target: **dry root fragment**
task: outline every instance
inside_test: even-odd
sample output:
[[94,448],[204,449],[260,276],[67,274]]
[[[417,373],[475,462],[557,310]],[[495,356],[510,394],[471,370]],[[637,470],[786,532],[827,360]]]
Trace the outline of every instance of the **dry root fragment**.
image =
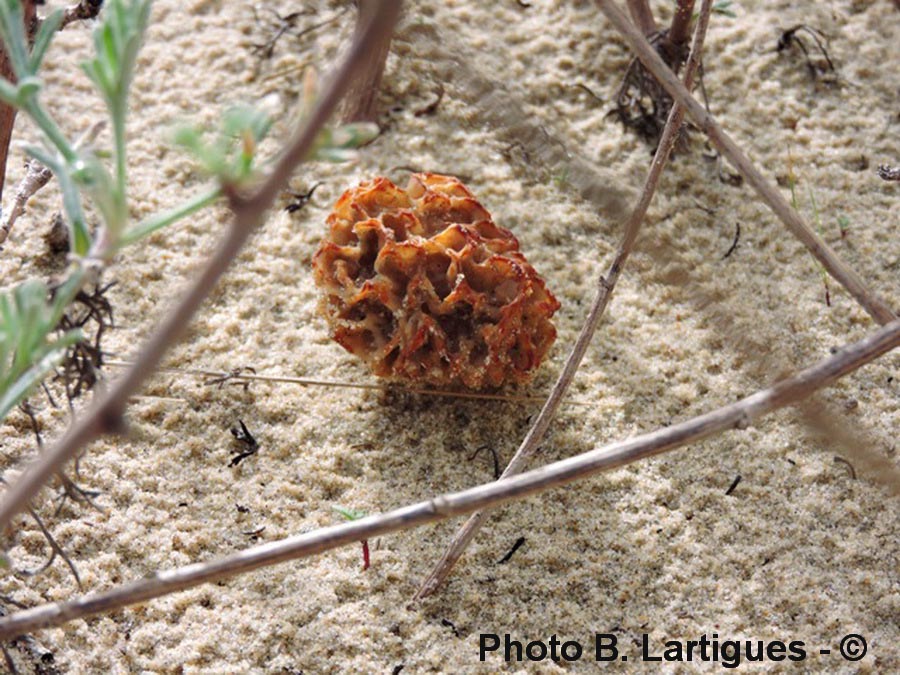
[[494,224],[489,214],[457,178],[434,174],[413,174],[405,191],[381,176],[347,191],[340,198],[328,218],[329,232],[313,259],[315,283],[326,292],[320,307],[341,346],[368,362],[375,374],[389,379],[441,386],[460,384],[475,389],[530,380],[557,336],[550,318],[560,305],[522,254],[513,233]]

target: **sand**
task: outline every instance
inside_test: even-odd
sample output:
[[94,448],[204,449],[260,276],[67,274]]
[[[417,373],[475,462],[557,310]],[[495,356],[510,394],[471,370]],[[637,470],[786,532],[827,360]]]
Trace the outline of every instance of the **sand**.
[[[370,541],[373,565],[364,573],[358,544],[38,633],[9,650],[22,672],[397,672],[592,671],[595,632],[617,635],[621,670],[655,671],[660,663],[641,661],[642,640],[659,657],[667,640],[802,641],[805,671],[887,672],[900,670],[899,502],[884,485],[852,469],[860,446],[896,464],[900,398],[897,355],[888,355],[822,393],[814,405],[853,439],[848,449],[815,433],[790,409],[750,427],[505,507],[492,515],[444,590],[413,609],[408,602],[461,520]],[[606,115],[630,54],[592,2],[534,2],[527,9],[514,2],[411,2],[393,47],[379,104],[386,130],[353,164],[308,163],[290,183],[300,193],[321,182],[308,206],[294,214],[275,209],[165,361],[167,368],[222,370],[251,366],[261,373],[375,383],[364,367],[329,338],[309,266],[330,207],[346,187],[377,174],[404,181],[408,167],[460,175],[501,225],[514,230],[527,256],[560,300],[557,343],[533,384],[504,393],[539,397],[548,391],[568,352],[621,231],[621,214],[644,180],[651,148]],[[99,511],[69,502],[56,517],[50,490],[36,504],[92,591],[341,521],[332,505],[376,513],[493,479],[489,445],[506,464],[540,406],[295,385],[209,386],[191,375],[166,372],[156,375],[128,411],[129,435],[92,444],[80,461],[80,484],[98,492]],[[701,135],[666,173],[618,290],[536,464],[557,460],[722,406],[874,330],[873,321],[831,280],[827,305],[821,269],[748,188],[725,182]],[[894,307],[900,306],[900,188],[877,178],[876,165],[900,162],[897,104],[900,11],[888,0],[734,2],[735,18],[715,15],[707,41],[705,83],[713,113],[782,192],[792,166],[799,208],[834,248]],[[306,64],[325,71],[352,30],[352,13],[301,37],[285,37],[266,61],[249,47],[271,36],[271,15],[244,2],[158,0],[136,79],[129,132],[132,212],[136,219],[175,205],[201,190],[206,180],[170,139],[178,120],[212,121],[229,103],[262,101],[278,115],[268,152],[290,131]],[[104,345],[122,361],[131,358],[202,264],[229,219],[218,205],[127,250],[106,274],[117,323]],[[47,101],[68,134],[75,136],[103,115],[76,63],[88,54],[89,31],[72,26],[54,43],[45,72]],[[35,197],[0,255],[3,286],[49,273],[42,237],[59,198],[52,186]],[[528,641],[573,640],[585,650],[578,661],[504,664],[502,650],[478,659],[482,633]],[[79,589],[60,560],[39,576],[7,575],[0,579],[0,596],[28,606],[74,597]],[[798,51],[775,52],[780,32],[801,22],[823,31],[841,83],[813,82]],[[10,477],[36,452],[26,417],[17,411],[2,423],[0,467]],[[18,516],[8,539],[16,568],[37,568],[48,552],[33,522]],[[513,143],[518,133],[540,127],[575,159],[569,172]],[[48,440],[60,435],[68,415],[39,395],[32,398]],[[307,8],[298,27],[336,15],[341,3],[273,3],[281,13]],[[259,453],[230,468],[240,419],[260,443]],[[837,645],[849,632],[865,636],[869,653],[857,664],[842,660]],[[21,151],[11,156],[7,198],[21,174]],[[414,114],[433,100],[443,78],[447,92],[432,114]],[[721,662],[695,662],[670,669],[719,671]],[[20,121],[16,138],[34,139],[33,128]],[[767,660],[762,667],[779,671],[799,664]],[[475,86],[487,82],[498,95],[488,98]],[[499,562],[522,537],[525,541],[505,563]],[[652,3],[664,17],[671,2]],[[581,195],[593,183],[593,202]]]

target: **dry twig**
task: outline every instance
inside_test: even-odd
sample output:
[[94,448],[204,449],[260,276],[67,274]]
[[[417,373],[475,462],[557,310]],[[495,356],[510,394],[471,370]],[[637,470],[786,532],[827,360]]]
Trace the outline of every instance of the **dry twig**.
[[103,0],[80,0],[80,2],[69,6],[65,9],[62,22],[59,29],[61,30],[71,23],[77,21],[95,19],[99,13],[103,4]]
[[685,107],[693,122],[709,137],[711,142],[757,192],[762,199],[822,265],[865,309],[878,323],[885,324],[897,318],[890,306],[870,289],[856,272],[844,264],[827,244],[803,219],[774,186],[770,184],[740,148],[683,85],[647,41],[612,0],[595,0],[601,10],[622,35],[645,66],[676,101]]
[[[521,445],[501,476],[501,480],[522,470],[527,460],[535,454],[567,390],[579,367],[635,242],[642,222],[679,133],[684,115],[684,108],[676,104],[672,108],[637,205],[627,221],[621,242],[608,272],[598,280],[599,287],[580,334],[550,395]],[[475,512],[457,532],[444,554],[415,595],[414,601],[430,595],[442,584],[482,524],[486,512]],[[685,76],[686,85],[689,89],[699,66],[712,0],[704,0]]]
[[635,23],[643,33],[648,38],[659,32],[659,30],[651,9],[647,0],[625,0],[632,18]]
[[[110,611],[165,595],[275,564],[306,557],[342,546],[502,504],[557,487],[701,440],[730,429],[746,429],[757,419],[779,408],[797,403],[819,389],[900,346],[900,320],[895,320],[859,341],[851,344],[795,375],[736,402],[686,421],[626,440],[617,442],[522,474],[390,511],[243,550],[212,561],[161,572],[113,589],[62,603],[50,603],[0,618],[0,643],[17,635]],[[896,493],[900,484],[891,486]]]
[[[373,121],[377,118],[376,101],[393,34],[389,32],[382,35],[372,47],[369,58],[364,66],[354,77],[343,103],[340,115],[343,122]],[[358,0],[357,31],[361,30],[369,20],[373,12],[379,11],[376,0]]]
[[158,366],[165,352],[182,334],[207,295],[238,253],[299,164],[304,160],[314,143],[319,131],[331,115],[353,78],[366,63],[370,49],[386,33],[391,31],[399,13],[401,0],[379,0],[379,8],[364,29],[357,32],[346,56],[325,87],[310,114],[291,140],[269,174],[252,195],[245,196],[232,189],[226,190],[234,217],[218,247],[194,283],[190,286],[141,350],[139,360],[118,380],[78,419],[72,424],[62,439],[38,458],[9,489],[0,505],[0,528],[5,527],[13,516],[24,508],[46,482],[84,446],[104,434],[122,429],[124,408],[129,398],[139,390],[143,382]]
[[24,212],[27,201],[38,191],[47,184],[52,177],[52,171],[43,165],[35,159],[29,159],[26,163],[26,174],[18,186],[12,207],[0,225],[0,244],[6,241],[12,228],[16,221]]

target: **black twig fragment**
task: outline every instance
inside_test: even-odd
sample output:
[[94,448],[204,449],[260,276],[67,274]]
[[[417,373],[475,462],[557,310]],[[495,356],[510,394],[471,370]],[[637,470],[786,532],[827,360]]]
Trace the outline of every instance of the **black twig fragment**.
[[727,252],[724,254],[723,259],[728,259],[736,249],[738,245],[741,232],[740,223],[736,221],[735,234],[733,242]]
[[521,546],[525,543],[526,539],[524,536],[518,538],[511,548],[502,559],[497,562],[497,564],[506,564]]
[[900,181],[900,166],[880,165],[877,170],[877,174],[882,180],[889,181]]
[[734,479],[726,491],[724,496],[730,496],[734,491],[743,478],[739,473]]
[[230,430],[235,439],[244,445],[246,449],[236,454],[229,462],[229,467],[235,467],[243,460],[257,453],[259,449],[259,444],[247,428],[243,421],[239,419],[240,428],[235,427]]
[[456,637],[460,637],[460,633],[454,624],[450,621],[446,619],[442,619],[441,624],[446,627],[449,627],[453,633]]
[[306,193],[286,192],[294,199],[284,207],[284,211],[291,213],[297,212],[305,207],[310,201],[315,191],[322,183],[317,181]]
[[493,459],[494,476],[495,480],[501,476],[499,460],[497,452],[494,448],[488,445],[482,445],[476,449],[472,455],[468,459],[468,461],[472,461],[484,450],[488,450],[490,453]]
[[844,458],[840,456],[834,456],[834,463],[840,463],[846,465],[850,473],[852,479],[855,480],[857,479],[857,475],[854,467],[849,461]]
[[598,95],[590,88],[586,85],[582,83],[577,83],[571,86],[575,88],[580,89],[584,91],[591,97],[600,103],[604,103],[603,98]]

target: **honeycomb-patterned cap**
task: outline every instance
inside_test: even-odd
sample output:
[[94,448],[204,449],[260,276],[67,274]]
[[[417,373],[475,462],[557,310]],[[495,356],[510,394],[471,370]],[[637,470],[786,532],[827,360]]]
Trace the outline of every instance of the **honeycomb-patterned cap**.
[[423,172],[412,175],[405,191],[381,176],[344,192],[327,219],[329,230],[313,259],[315,281],[325,294],[320,307],[338,343],[368,363],[375,374],[393,380],[437,386],[463,385],[474,390],[530,380],[557,335],[550,318],[560,304],[519,250],[518,242],[511,232],[494,224],[489,213],[457,178]]

